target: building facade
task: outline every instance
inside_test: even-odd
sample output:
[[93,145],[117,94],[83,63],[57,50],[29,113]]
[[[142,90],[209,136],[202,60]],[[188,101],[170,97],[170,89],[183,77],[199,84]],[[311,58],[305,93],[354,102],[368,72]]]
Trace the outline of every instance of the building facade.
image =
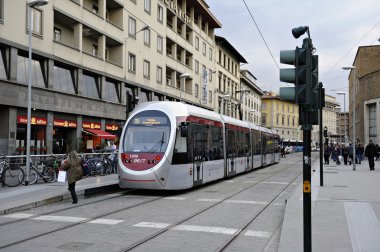
[[[253,123],[257,125],[261,125],[261,106],[262,96],[265,94],[257,84],[257,79],[252,73],[247,70],[240,70],[240,81],[243,98],[242,96],[242,104],[243,120]],[[244,92],[244,90],[248,90],[250,92]]]
[[[380,46],[359,46],[353,65],[356,69],[351,71],[349,77],[349,130],[350,142],[353,138],[353,123],[355,123],[355,131],[356,140],[358,140],[362,143],[367,144],[371,140],[376,144],[380,144],[380,117]],[[356,118],[353,118],[353,112],[354,106],[355,106]],[[355,104],[353,102],[353,98],[355,95]]]
[[[32,154],[51,153],[53,142],[59,141],[65,152],[75,149],[84,151],[93,149],[104,141],[82,131],[97,129],[115,134],[119,126],[126,118],[126,91],[139,97],[140,102],[159,100],[180,100],[212,110],[218,110],[215,102],[218,98],[214,91],[220,84],[213,75],[219,65],[228,70],[230,81],[230,89],[224,86],[223,93],[229,90],[234,97],[239,89],[239,57],[229,65],[217,64],[217,52],[214,31],[222,26],[203,0],[146,0],[142,1],[96,0],[52,0],[46,6],[32,8],[32,45],[33,51],[31,63],[32,73],[32,134],[31,138]],[[0,0],[0,125],[0,148],[3,153],[24,153],[26,142],[26,135],[28,60],[28,26],[26,1],[12,1]]]
[[218,78],[217,83],[218,83],[214,90],[215,94],[216,110],[219,113],[227,115],[235,118],[239,118],[239,112],[240,106],[242,102],[243,93],[240,84],[240,63],[247,63],[243,56],[223,37],[215,36],[216,50],[217,53],[216,58],[216,70]]
[[280,99],[279,95],[273,92],[264,92],[262,99],[262,107],[261,111],[262,115],[262,126],[267,127],[271,129],[277,130],[277,132],[284,141],[289,140],[299,141],[303,139],[303,135],[301,130],[299,126],[299,107],[297,104],[286,101]]

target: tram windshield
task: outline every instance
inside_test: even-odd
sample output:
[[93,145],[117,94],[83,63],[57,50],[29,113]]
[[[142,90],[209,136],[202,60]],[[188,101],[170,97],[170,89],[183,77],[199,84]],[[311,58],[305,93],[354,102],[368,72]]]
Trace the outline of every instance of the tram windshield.
[[124,152],[131,152],[154,153],[165,152],[167,147],[170,134],[170,121],[166,114],[163,113],[163,112],[151,110],[153,111],[145,111],[138,114],[133,117],[128,124],[124,137],[123,144],[123,148]]

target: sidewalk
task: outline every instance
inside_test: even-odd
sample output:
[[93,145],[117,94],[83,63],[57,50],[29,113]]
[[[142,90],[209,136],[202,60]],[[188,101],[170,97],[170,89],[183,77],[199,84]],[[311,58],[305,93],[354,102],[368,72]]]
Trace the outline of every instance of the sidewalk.
[[[40,182],[40,183],[28,186],[21,185],[17,187],[0,187],[0,215],[6,214],[31,208],[71,198],[71,194],[67,189],[68,187],[67,182],[63,183],[58,182],[48,183]],[[118,189],[118,174],[111,174],[111,175],[91,177],[84,178],[76,183],[76,191],[79,198],[89,195],[101,192],[113,191]]]
[[[356,165],[356,171],[353,171],[352,165],[340,165],[330,162],[330,165],[324,165],[323,180],[325,186],[320,187],[319,158],[312,165],[312,170],[315,169],[312,175],[312,250],[324,252],[329,251],[352,251],[356,252],[369,251],[380,251],[380,162],[375,160],[375,171],[369,171],[368,160]],[[301,179],[299,185],[291,196],[287,201],[279,248],[279,252],[290,252],[303,251],[303,188]]]

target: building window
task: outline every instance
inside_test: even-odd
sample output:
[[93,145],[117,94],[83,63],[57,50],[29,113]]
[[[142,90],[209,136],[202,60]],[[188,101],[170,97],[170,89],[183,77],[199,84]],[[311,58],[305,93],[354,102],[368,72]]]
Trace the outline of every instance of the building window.
[[54,68],[53,89],[59,91],[72,94],[75,94],[74,81],[73,77],[74,77],[71,70],[57,66],[54,66]]
[[[376,108],[376,104],[374,103],[375,104],[370,104],[368,105],[369,115],[369,139],[373,141],[375,143],[377,143],[377,123],[376,125],[377,120],[376,113],[377,115]],[[344,119],[346,120],[346,115],[344,115]],[[345,125],[347,125],[346,123]]]
[[199,85],[197,84],[195,84],[194,92],[195,98],[199,98]]
[[149,13],[150,15],[151,11],[151,0],[144,0],[144,8],[145,12]]
[[158,5],[157,12],[157,20],[161,23],[163,23],[163,7],[160,5]]
[[195,40],[195,49],[198,50],[199,50],[199,39],[196,35]]
[[96,14],[98,14],[98,5],[97,7],[94,3],[92,7],[92,12]]
[[143,68],[143,77],[147,79],[151,78],[150,77],[150,62],[145,60],[144,59]]
[[209,60],[212,60],[214,58],[211,56],[213,56],[212,53],[213,55],[213,51],[212,48],[209,48]]
[[[42,11],[38,9],[34,8],[31,8],[31,21],[32,19],[31,28],[32,32],[39,35],[42,35]],[[28,29],[29,31],[29,26]]]
[[209,81],[212,82],[212,78],[213,72],[210,68],[208,73],[209,77]]
[[162,83],[162,68],[159,66],[157,66],[157,70],[156,75],[157,81],[158,83]]
[[103,87],[102,92],[103,90],[102,99],[108,101],[118,103],[119,101],[118,95],[116,89],[117,91],[117,83],[106,80]]
[[146,29],[145,31],[144,29],[144,43],[146,46],[150,46],[150,29]]
[[212,91],[209,91],[209,93],[208,97],[209,103],[212,103]]
[[[41,66],[40,61],[39,61],[32,59],[31,64],[32,69],[31,70],[32,75],[31,78],[32,85],[35,86],[39,87],[46,88]],[[18,82],[23,84],[27,84],[28,66],[28,59],[29,58],[18,55],[17,60],[17,80]]]
[[195,73],[198,74],[199,72],[199,63],[196,59],[195,61]]
[[163,52],[163,39],[162,37],[158,35],[157,38],[157,51],[162,54]]
[[134,18],[130,17],[129,16],[128,31],[129,36],[135,38],[136,34],[136,20]]
[[203,42],[202,47],[202,52],[205,57],[206,55],[206,44],[207,43]]
[[93,76],[83,73],[83,82],[81,82],[79,86],[80,86],[79,91],[80,89],[80,95],[82,95],[86,97],[97,99],[99,99],[99,94],[97,86],[98,78],[94,76]]
[[134,73],[136,72],[136,56],[133,54],[129,53],[128,60],[128,71]]
[[0,23],[3,23],[4,19],[4,15],[3,6],[4,5],[3,0],[0,0]]
[[61,40],[61,29],[60,29],[56,27],[54,27],[54,41],[59,42],[60,44]]

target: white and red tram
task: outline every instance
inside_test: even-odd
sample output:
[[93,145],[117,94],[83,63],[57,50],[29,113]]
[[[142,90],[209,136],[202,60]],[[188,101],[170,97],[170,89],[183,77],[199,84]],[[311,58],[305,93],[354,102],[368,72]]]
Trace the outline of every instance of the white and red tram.
[[279,162],[280,158],[279,147],[279,136],[271,130],[197,107],[179,102],[160,101],[142,103],[135,108],[128,119],[121,135],[119,150],[118,166],[119,184],[121,188],[135,188],[169,190],[186,189],[257,168]]

